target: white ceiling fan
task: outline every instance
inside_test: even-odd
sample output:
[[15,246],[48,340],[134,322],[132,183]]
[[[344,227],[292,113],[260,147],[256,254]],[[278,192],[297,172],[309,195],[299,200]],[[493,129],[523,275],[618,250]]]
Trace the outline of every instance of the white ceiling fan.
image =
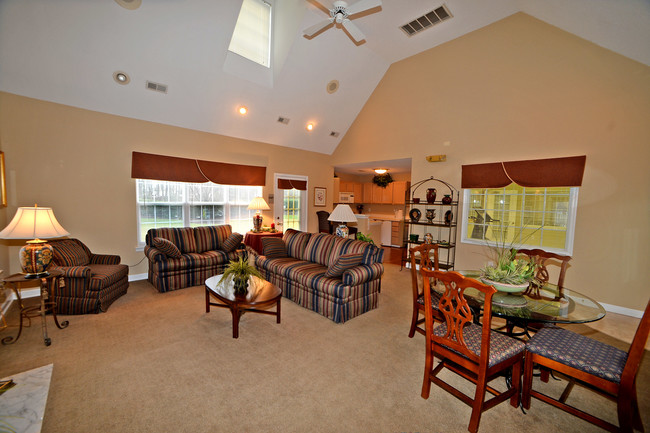
[[355,42],[359,42],[365,39],[365,35],[360,30],[350,19],[350,16],[378,7],[382,5],[381,0],[360,0],[348,6],[347,1],[334,1],[331,9],[329,9],[330,18],[320,22],[304,30],[303,32],[305,36],[309,37],[313,36],[331,24],[340,25],[345,29]]

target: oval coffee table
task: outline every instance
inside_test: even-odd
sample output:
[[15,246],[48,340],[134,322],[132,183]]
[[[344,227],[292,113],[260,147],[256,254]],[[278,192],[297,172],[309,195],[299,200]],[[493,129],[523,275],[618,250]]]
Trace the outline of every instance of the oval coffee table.
[[[233,319],[233,338],[238,338],[238,330],[240,317],[245,312],[253,312],[262,314],[275,315],[277,318],[277,324],[281,323],[281,303],[282,291],[278,287],[267,281],[256,277],[251,277],[248,293],[244,295],[235,295],[232,285],[232,281],[223,285],[218,284],[221,278],[221,274],[208,278],[205,282],[206,308],[206,313],[210,312],[210,306],[213,306],[230,309]],[[266,308],[272,307],[275,303],[277,311],[267,311]],[[210,296],[220,302],[211,302]]]

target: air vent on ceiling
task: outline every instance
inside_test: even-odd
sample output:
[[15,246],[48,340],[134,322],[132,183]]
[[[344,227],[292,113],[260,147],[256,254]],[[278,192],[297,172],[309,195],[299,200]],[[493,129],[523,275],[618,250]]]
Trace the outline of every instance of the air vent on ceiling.
[[335,131],[331,131],[329,135],[332,137],[339,137],[340,133]]
[[163,84],[147,81],[146,83],[146,87],[147,89],[163,93],[167,93],[168,86]]
[[286,125],[287,124],[289,123],[290,119],[285,117],[280,116],[279,118],[278,116],[278,122]]
[[446,5],[443,5],[413,20],[407,24],[400,27],[408,36],[411,36],[433,26],[434,25],[439,23],[452,17],[450,12]]

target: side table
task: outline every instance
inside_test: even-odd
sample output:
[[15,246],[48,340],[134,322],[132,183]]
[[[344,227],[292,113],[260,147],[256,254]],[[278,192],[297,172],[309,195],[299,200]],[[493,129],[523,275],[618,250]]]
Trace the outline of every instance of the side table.
[[280,231],[274,232],[256,232],[250,231],[246,233],[244,240],[244,244],[250,247],[254,250],[259,254],[262,255],[263,253],[262,239],[265,237],[277,237],[282,238],[284,233]]
[[23,320],[39,316],[40,315],[44,342],[47,347],[51,344],[51,339],[48,337],[46,319],[46,313],[51,311],[56,326],[60,329],[66,328],[70,323],[66,321],[59,323],[56,313],[56,304],[53,300],[56,290],[59,277],[63,275],[63,271],[56,269],[49,271],[49,275],[40,278],[40,305],[25,307],[20,294],[20,285],[35,280],[26,278],[24,274],[15,274],[8,277],[2,281],[9,284],[17,299],[20,310],[20,320],[18,333],[15,338],[11,336],[7,336],[1,340],[3,345],[12,344],[16,342],[21,335],[23,327]]

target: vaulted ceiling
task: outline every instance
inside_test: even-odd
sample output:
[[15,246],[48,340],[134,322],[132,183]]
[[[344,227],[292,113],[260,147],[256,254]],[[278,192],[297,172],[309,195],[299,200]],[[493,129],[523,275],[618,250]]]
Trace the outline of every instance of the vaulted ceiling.
[[[301,31],[327,17],[323,4],[329,7],[331,0],[272,0],[275,25],[272,69],[263,68],[227,51],[241,4],[241,0],[141,0],[141,6],[131,11],[112,0],[0,0],[0,90],[20,95],[106,113],[328,154],[332,153],[391,64],[466,34],[520,11],[650,66],[650,0],[444,0],[453,17],[409,38],[399,27],[444,4],[441,0],[383,0],[382,7],[352,18],[366,37],[366,43],[355,44],[341,28],[331,28],[307,40]],[[127,73],[131,82],[120,86],[112,79],[116,70]],[[147,89],[146,81],[167,85],[167,94]],[[337,79],[339,90],[329,94],[327,84]],[[245,117],[235,111],[241,104],[250,108]],[[310,133],[304,127],[310,121],[316,126]],[[278,122],[279,116],[289,119],[288,125]],[[120,0],[127,4],[135,0]]]

